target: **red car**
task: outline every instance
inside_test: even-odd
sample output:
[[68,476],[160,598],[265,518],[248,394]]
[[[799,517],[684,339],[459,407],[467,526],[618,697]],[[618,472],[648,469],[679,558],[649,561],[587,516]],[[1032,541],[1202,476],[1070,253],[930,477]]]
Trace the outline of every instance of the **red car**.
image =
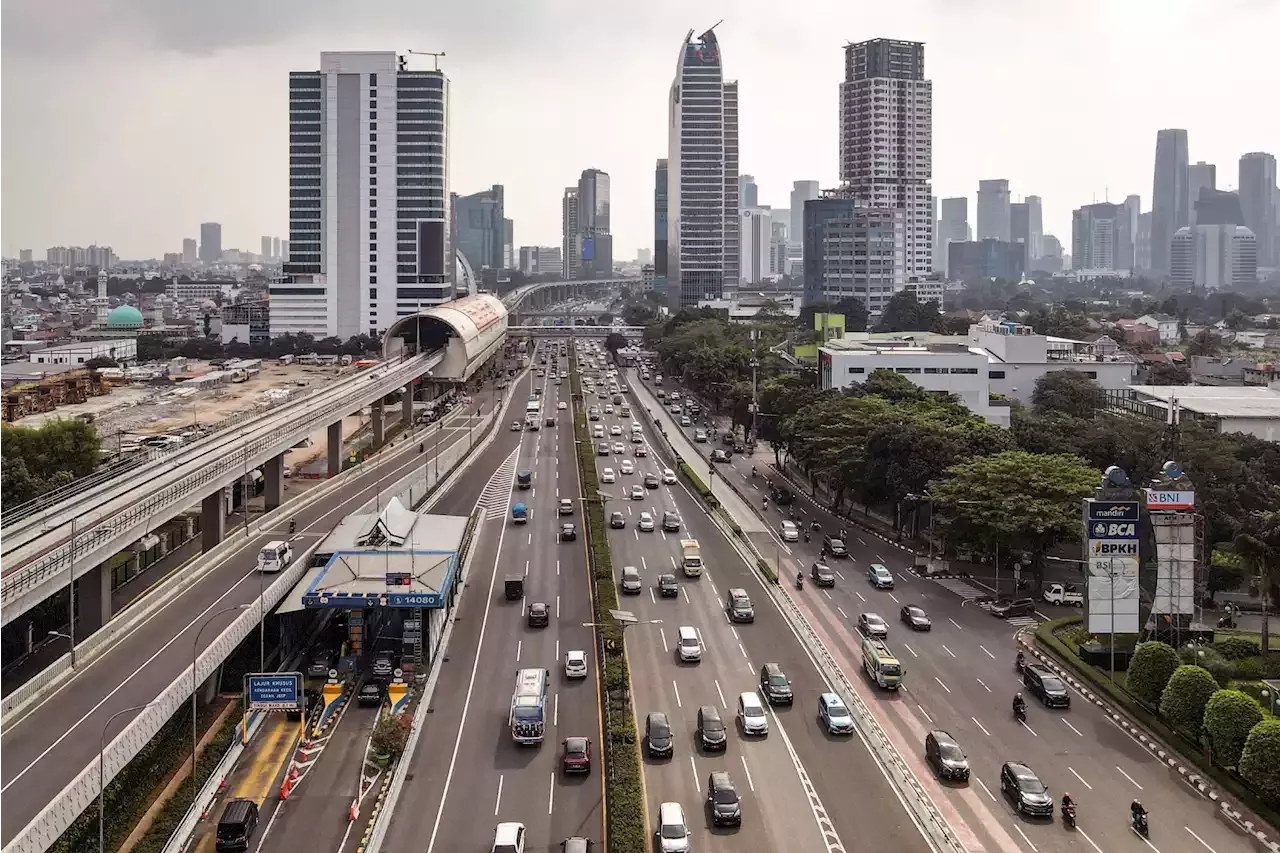
[[585,737],[571,737],[564,740],[563,745],[562,770],[566,773],[590,773],[591,767],[590,740]]

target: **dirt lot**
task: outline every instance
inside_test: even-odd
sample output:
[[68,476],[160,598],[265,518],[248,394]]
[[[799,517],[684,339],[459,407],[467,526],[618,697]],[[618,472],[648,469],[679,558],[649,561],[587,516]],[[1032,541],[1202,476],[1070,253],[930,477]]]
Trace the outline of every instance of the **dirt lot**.
[[[37,426],[50,418],[69,418],[87,414],[92,415],[105,444],[117,443],[129,436],[141,436],[177,432],[194,425],[209,425],[231,418],[246,418],[262,413],[270,406],[266,392],[273,389],[286,389],[294,396],[307,393],[309,389],[328,382],[338,375],[338,368],[280,364],[264,361],[260,372],[244,383],[230,383],[205,390],[183,387],[181,383],[160,386],[139,384],[119,387],[104,396],[92,398],[82,404],[63,406],[51,412],[29,416],[16,422],[22,426]],[[191,362],[187,375],[203,375],[213,370],[206,362]]]

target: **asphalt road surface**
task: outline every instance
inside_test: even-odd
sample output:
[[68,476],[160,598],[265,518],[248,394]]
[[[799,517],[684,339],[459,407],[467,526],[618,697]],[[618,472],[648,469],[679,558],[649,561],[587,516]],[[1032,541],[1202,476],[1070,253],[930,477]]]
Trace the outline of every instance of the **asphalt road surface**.
[[[848,530],[850,558],[827,560],[839,572],[835,589],[821,590],[807,582],[802,591],[783,585],[850,678],[970,851],[1090,851],[1094,853],[1236,853],[1253,849],[1251,842],[1208,801],[1080,695],[1073,695],[1070,710],[1047,709],[1026,691],[1014,667],[1016,634],[1046,619],[1068,614],[1068,610],[1041,604],[1037,616],[997,619],[975,602],[992,591],[967,581],[921,579],[909,570],[911,554],[862,530]],[[1070,831],[1058,821],[1021,818],[999,790],[999,768],[1004,761],[1023,761],[1033,768],[1057,798],[1067,790],[1078,803],[1078,828]],[[888,643],[906,669],[904,687],[896,692],[881,691],[861,671],[860,635],[856,623],[860,613],[878,613],[890,624]],[[968,787],[939,783],[922,760],[922,740],[930,729],[943,729],[955,736],[968,754],[973,775]],[[770,533],[753,535],[753,543],[767,558],[780,558],[784,578],[809,569],[819,556],[821,537],[784,544],[778,536],[786,512],[771,504],[765,515]],[[765,495],[763,477],[750,478],[750,460],[715,467],[748,495]],[[1138,797],[1151,813],[1151,839],[1143,841],[1128,828],[1128,804]],[[800,495],[797,518],[820,521],[824,533],[836,533],[842,524]],[[900,609],[907,604],[921,605],[931,617],[932,631],[916,633],[900,620]],[[876,562],[889,567],[896,580],[894,590],[875,589],[867,578],[868,567]],[[1020,690],[1028,700],[1028,721],[1023,725],[1012,717],[1012,696]],[[688,451],[709,454],[714,445],[692,443],[692,430],[683,430]],[[667,413],[663,417],[669,434],[682,431]]]
[[[638,567],[645,585],[641,596],[622,596],[620,607],[633,611],[641,622],[626,633],[637,717],[642,731],[648,711],[665,711],[675,734],[674,758],[644,761],[650,824],[655,822],[660,802],[680,801],[689,820],[694,850],[771,851],[783,850],[832,851],[877,850],[913,853],[930,849],[873,756],[858,738],[826,736],[817,723],[817,699],[828,687],[753,570],[713,524],[698,501],[679,483],[649,491],[638,501],[626,496],[646,472],[660,473],[673,462],[656,455],[652,420],[644,418],[644,404],[636,406],[651,455],[633,460],[636,474],[616,474],[617,483],[600,485],[611,496],[605,512],[623,511],[627,527],[608,534],[615,569]],[[770,732],[766,737],[744,737],[734,721],[738,695],[758,690],[760,667],[767,662],[780,663],[793,685],[795,705],[769,708]],[[729,772],[742,799],[742,829],[713,829],[705,804],[707,775],[721,768]],[[696,713],[701,704],[718,707],[731,731],[725,754],[702,754],[695,742]],[[755,603],[755,623],[731,625],[726,617],[725,597],[731,588],[744,588]],[[700,664],[679,664],[674,641],[681,626],[694,627],[705,647]],[[697,538],[707,569],[700,578],[686,578],[678,569],[683,538]],[[683,520],[681,533],[639,532],[639,513],[650,512],[659,525],[664,511],[675,510]],[[678,598],[657,598],[656,582],[661,573],[675,573],[681,590]],[[626,443],[626,454],[597,457],[597,468],[620,470],[623,458],[632,458],[634,445]],[[629,436],[631,419],[604,414],[606,429],[618,422]]]
[[[585,540],[559,542],[560,525],[567,521],[582,525],[571,410],[558,411],[558,402],[569,400],[569,381],[558,387],[547,379],[543,396],[543,415],[555,411],[559,425],[520,433],[503,433],[466,474],[467,482],[481,490],[480,505],[483,514],[453,635],[431,705],[432,713],[420,739],[384,843],[385,850],[412,850],[430,853],[489,849],[496,823],[518,820],[527,828],[526,852],[551,851],[570,835],[603,840],[603,774],[596,754],[591,775],[569,777],[560,772],[561,740],[579,735],[591,738],[594,752],[601,738],[592,628],[582,626],[592,618]],[[550,671],[545,741],[539,746],[520,746],[510,738],[508,718],[516,674],[519,668],[544,668]],[[566,680],[562,660],[569,650],[586,650],[591,672],[586,680]],[[546,602],[551,613],[550,626],[536,629],[527,625],[528,605]],[[511,602],[504,598],[504,575],[523,574],[525,599]],[[531,510],[528,524],[513,525],[509,508],[520,501]],[[514,489],[517,471],[533,473],[532,489]],[[557,515],[559,498],[573,500],[573,516]]]
[[[4,804],[0,832],[5,845],[85,767],[96,761],[105,722],[118,711],[150,702],[191,664],[196,634],[215,612],[257,600],[261,581],[255,569],[257,552],[265,542],[289,536],[285,529],[263,530],[254,525],[248,538],[241,529],[228,530],[227,537],[243,537],[243,545],[219,561],[218,566],[109,651],[93,661],[15,725],[5,725],[0,746],[4,756],[0,786]],[[455,443],[473,440],[468,427],[474,417],[470,411],[446,419],[444,430],[424,432],[426,451],[420,455],[418,439],[402,441],[352,477],[347,487],[296,513],[298,532],[292,537],[295,553],[301,553],[326,534],[346,514],[374,498],[385,485],[423,465],[438,445],[441,453]],[[237,614],[220,615],[200,637],[201,647],[207,646]],[[108,741],[129,723],[133,714],[121,714],[106,733]],[[488,394],[476,398],[487,412],[490,404]]]

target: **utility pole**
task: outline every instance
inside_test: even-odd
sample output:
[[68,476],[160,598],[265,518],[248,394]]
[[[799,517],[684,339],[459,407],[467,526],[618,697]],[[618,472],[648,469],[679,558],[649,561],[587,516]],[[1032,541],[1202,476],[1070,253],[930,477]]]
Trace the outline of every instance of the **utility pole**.
[[753,327],[751,331],[752,353],[750,364],[752,371],[752,400],[751,404],[750,443],[754,444],[757,438],[757,416],[759,407],[758,398],[758,368],[760,363],[757,357],[757,347],[759,336],[759,329]]

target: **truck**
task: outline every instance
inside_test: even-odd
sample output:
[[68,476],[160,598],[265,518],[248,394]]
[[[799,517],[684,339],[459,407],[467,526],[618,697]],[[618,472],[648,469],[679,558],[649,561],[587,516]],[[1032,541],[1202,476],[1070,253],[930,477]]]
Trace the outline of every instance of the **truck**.
[[884,640],[868,637],[862,641],[862,651],[864,668],[873,681],[881,688],[895,690],[901,686],[904,671],[898,659],[893,655]]
[[531,488],[532,480],[532,472],[526,470],[518,472],[517,477],[517,487],[521,490],[527,490]]
[[1068,606],[1083,606],[1084,600],[1083,593],[1074,585],[1058,583],[1050,583],[1043,592],[1043,598],[1047,603]]
[[520,600],[524,595],[524,577],[520,574],[509,574],[504,577],[504,595],[507,600]]
[[527,523],[529,515],[527,506],[523,503],[517,503],[512,506],[512,519],[514,524],[523,524]]
[[682,568],[685,575],[691,577],[701,576],[703,565],[698,541],[693,539],[681,540],[681,546],[683,558],[682,563]]
[[509,717],[509,726],[512,737],[515,742],[522,745],[531,745],[540,744],[543,740],[545,728],[546,704],[549,682],[549,671],[545,669],[530,669],[518,669]]

